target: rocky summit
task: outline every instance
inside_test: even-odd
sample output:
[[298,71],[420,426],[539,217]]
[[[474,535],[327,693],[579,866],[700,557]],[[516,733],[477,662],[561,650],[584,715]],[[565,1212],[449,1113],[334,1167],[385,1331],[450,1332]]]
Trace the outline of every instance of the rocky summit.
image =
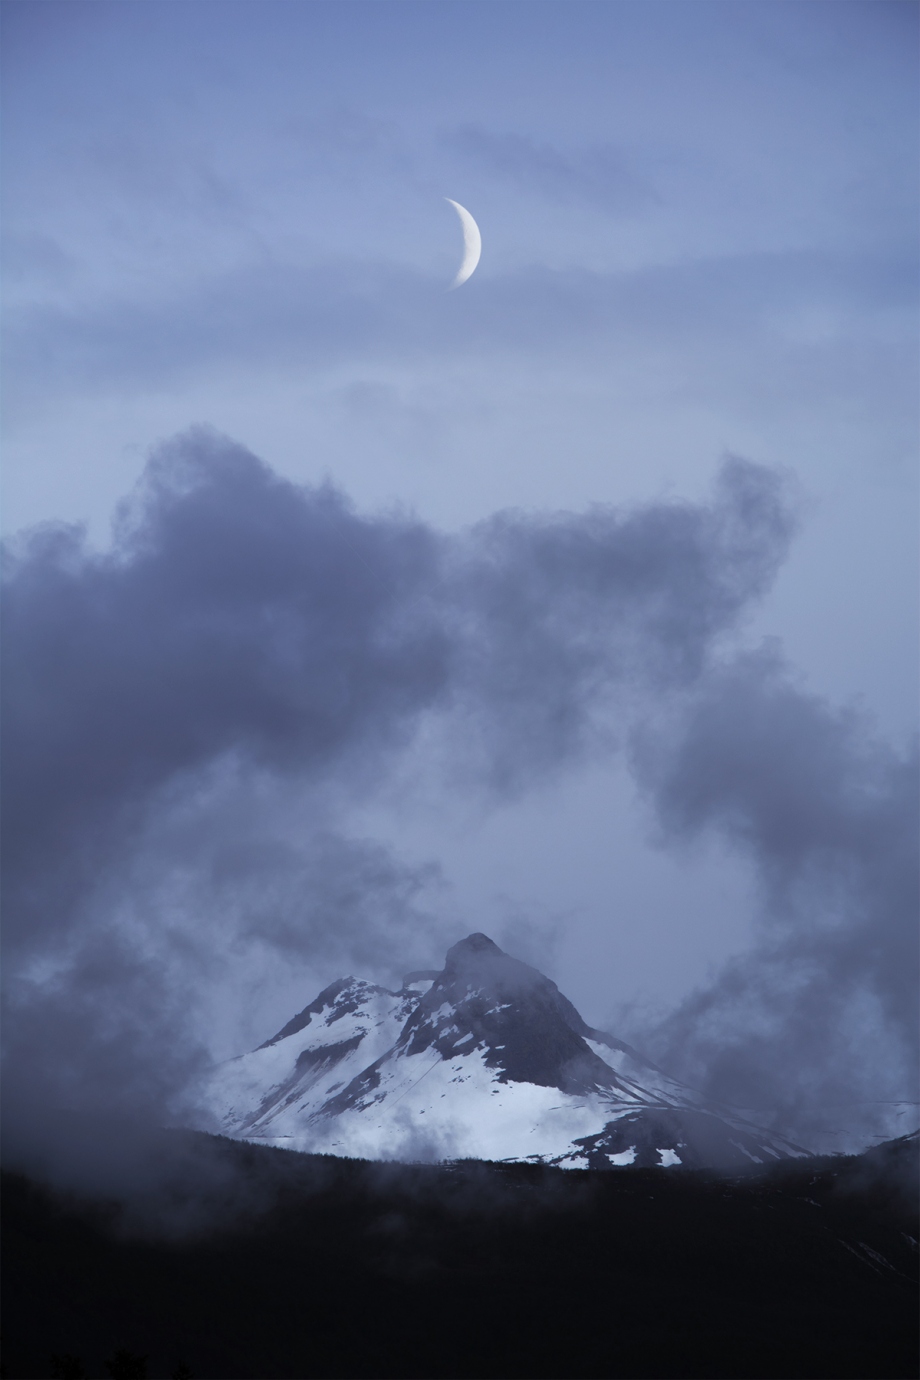
[[628,1165],[742,1168],[806,1154],[803,1149],[730,1108],[711,1103],[610,1034],[591,1028],[549,977],[503,951],[485,935],[475,932],[449,949],[442,970],[410,972],[397,992],[350,976],[334,982],[260,1047],[219,1067],[207,1092],[207,1111],[225,1135],[293,1149],[369,1159],[445,1161],[467,1159],[540,1162],[570,1168],[614,1168]]

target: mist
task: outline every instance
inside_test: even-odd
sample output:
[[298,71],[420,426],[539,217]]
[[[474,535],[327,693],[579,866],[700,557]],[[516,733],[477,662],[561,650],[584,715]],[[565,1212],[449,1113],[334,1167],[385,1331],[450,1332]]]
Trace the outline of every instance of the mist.
[[750,1106],[803,1137],[834,1122],[868,1133],[885,1125],[884,1105],[903,1098],[909,1121],[916,1120],[918,993],[918,764],[916,740],[900,752],[878,738],[865,711],[836,708],[802,688],[776,645],[769,645],[715,670],[656,734],[641,729],[633,744],[633,767],[654,808],[662,844],[688,847],[709,832],[721,835],[750,862],[758,898],[756,940],[751,950],[728,963],[712,983],[690,996],[657,1029],[642,1032],[663,1061],[716,1098]]
[[622,510],[598,505],[580,513],[504,511],[456,535],[399,510],[361,514],[334,485],[296,485],[220,434],[195,429],[159,448],[116,515],[109,547],[95,550],[79,527],[45,522],[8,543],[4,592],[5,1154],[8,1163],[74,1187],[110,1187],[155,1128],[196,1123],[196,1086],[214,1060],[214,1023],[247,1039],[246,996],[287,971],[386,975],[420,965],[458,938],[437,856],[421,864],[354,830],[349,813],[392,781],[409,754],[424,756],[440,789],[486,803],[524,797],[592,760],[625,761],[645,794],[663,848],[691,849],[713,831],[751,866],[760,896],[756,945],[644,1036],[650,1051],[717,1097],[767,1109],[792,1129],[806,1124],[816,1103],[911,1096],[917,779],[908,757],[873,738],[869,724],[803,690],[777,646],[740,650],[738,635],[777,575],[799,523],[799,498],[788,474],[733,457],[722,463],[706,501],[657,500]]

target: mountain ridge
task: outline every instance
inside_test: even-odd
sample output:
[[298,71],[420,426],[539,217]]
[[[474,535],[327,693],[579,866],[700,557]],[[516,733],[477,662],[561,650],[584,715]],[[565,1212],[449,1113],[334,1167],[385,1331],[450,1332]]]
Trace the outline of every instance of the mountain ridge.
[[615,1037],[590,1027],[550,978],[499,948],[487,935],[477,931],[450,947],[442,969],[409,972],[398,992],[355,977],[336,979],[264,1044],[218,1069],[209,1092],[211,1110],[225,1134],[302,1150],[373,1159],[455,1159],[528,1160],[567,1167],[619,1167],[630,1163],[738,1167],[807,1154],[801,1146],[752,1122],[739,1111],[715,1106]]

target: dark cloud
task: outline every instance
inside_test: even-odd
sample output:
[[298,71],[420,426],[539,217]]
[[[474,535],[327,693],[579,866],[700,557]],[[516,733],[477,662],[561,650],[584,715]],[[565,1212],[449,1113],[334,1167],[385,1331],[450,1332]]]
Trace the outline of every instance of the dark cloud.
[[795,520],[784,499],[787,484],[776,472],[731,459],[721,469],[711,507],[661,503],[640,509],[623,521],[607,508],[549,518],[499,515],[474,529],[459,563],[459,612],[466,631],[457,681],[475,721],[468,745],[482,740],[492,782],[514,783],[580,751],[593,731],[592,711],[624,691],[672,689],[694,684],[707,665],[717,640],[768,587],[788,546]]
[[399,514],[359,517],[335,489],[294,487],[240,448],[202,431],[164,447],[119,515],[111,550],[94,554],[74,529],[44,526],[11,548],[5,592],[5,903],[11,1103],[166,1119],[204,1056],[193,1017],[196,995],[259,953],[375,969],[425,948],[436,926],[437,868],[407,868],[378,844],[341,833],[337,803],[375,789],[426,725],[456,785],[517,793],[610,738],[609,723],[640,724],[632,757],[668,843],[716,830],[751,858],[762,891],[761,939],[651,1035],[660,1058],[722,1099],[774,1108],[800,1133],[820,1104],[901,1097],[911,1085],[916,1009],[916,775],[913,763],[874,741],[862,720],[801,691],[774,648],[727,663],[713,653],[774,575],[795,525],[780,477],[739,460],[725,463],[709,505],[655,503],[623,515],[601,507],[580,515],[503,513],[454,538]]
[[781,477],[740,460],[725,463],[710,504],[656,503],[623,515],[601,507],[581,515],[502,514],[459,537],[447,537],[404,515],[361,517],[333,488],[300,488],[281,479],[244,449],[199,431],[168,445],[152,460],[139,490],[118,515],[111,550],[93,553],[74,528],[43,526],[12,544],[5,588],[5,919],[8,1045],[7,1132],[21,1148],[46,1146],[54,1107],[102,1119],[182,1115],[177,1095],[201,1064],[203,997],[243,962],[258,972],[260,953],[362,966],[408,956],[431,923],[436,871],[407,868],[372,841],[350,838],[338,827],[338,804],[375,788],[424,724],[442,723],[442,746],[466,782],[519,791],[594,743],[596,714],[613,704],[693,686],[704,675],[718,641],[766,588],[785,552],[794,522]]
[[97,835],[115,811],[143,801],[163,783],[232,751],[278,770],[319,770],[329,761],[397,734],[402,721],[438,695],[446,680],[447,639],[426,609],[427,589],[438,574],[434,536],[410,521],[361,522],[332,489],[301,495],[244,452],[203,435],[165,449],[147,472],[142,493],[121,515],[113,551],[98,558],[86,552],[76,529],[40,528],[13,561],[5,597],[10,670],[6,683],[9,734],[5,778],[12,801],[10,854],[31,872],[49,852],[67,849],[73,836]]
[[[633,726],[632,762],[669,845],[717,831],[752,860],[762,899],[759,942],[648,1036],[659,1058],[719,1098],[772,1109],[801,1135],[832,1101],[846,1106],[910,1095],[916,1025],[916,764],[873,740],[863,720],[802,691],[774,648],[726,661],[721,642],[770,584],[795,525],[786,484],[776,473],[735,459],[724,464],[709,504],[655,503],[624,514],[600,507],[581,514],[502,514],[452,537],[401,514],[361,517],[335,489],[295,487],[244,450],[208,432],[193,432],[161,449],[118,517],[110,550],[92,552],[76,529],[44,525],[10,545],[4,594],[4,869],[7,1145],[18,1162],[55,1161],[66,1178],[71,1138],[85,1167],[93,1135],[132,1145],[148,1123],[182,1119],[206,1056],[207,999],[243,965],[255,982],[266,960],[379,970],[438,950],[437,867],[408,867],[376,842],[347,834],[348,804],[376,791],[425,729],[425,750],[466,789],[517,793]],[[52,1132],[63,1116],[74,1131],[64,1140]]]
[[741,460],[724,465],[711,507],[661,503],[622,517],[609,509],[545,518],[502,514],[453,541],[406,517],[359,518],[333,488],[301,489],[279,478],[243,449],[201,432],[164,448],[149,467],[138,496],[121,511],[111,552],[92,554],[75,528],[44,526],[23,540],[10,558],[4,601],[9,667],[5,680],[9,854],[14,876],[41,872],[45,858],[109,827],[113,811],[129,812],[161,787],[230,753],[275,772],[320,775],[404,739],[424,710],[447,703],[476,715],[506,739],[522,732],[534,752],[552,758],[570,750],[586,720],[586,703],[619,681],[679,684],[696,678],[714,641],[767,586],[786,550],[793,523],[778,476]]
[[640,735],[635,754],[638,775],[651,795],[666,842],[686,841],[717,830],[751,859],[761,892],[760,935],[753,949],[727,966],[712,983],[691,997],[655,1032],[646,1032],[660,1058],[718,1098],[771,1110],[802,1135],[833,1122],[884,1126],[886,1101],[916,1098],[918,1005],[918,769],[916,747],[901,754],[874,739],[863,716],[839,710],[799,687],[775,647],[769,647],[708,674],[670,724]]
[[612,213],[627,214],[642,210],[657,201],[658,197],[651,183],[632,168],[628,156],[611,144],[601,144],[565,151],[547,142],[513,132],[495,133],[473,126],[465,126],[442,137],[446,147],[501,178],[550,201],[564,204],[581,203]]

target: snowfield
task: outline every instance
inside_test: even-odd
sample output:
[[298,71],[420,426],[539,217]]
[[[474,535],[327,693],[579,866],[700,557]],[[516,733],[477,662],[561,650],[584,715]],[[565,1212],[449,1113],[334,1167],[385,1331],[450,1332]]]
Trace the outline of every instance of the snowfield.
[[545,1162],[568,1168],[720,1164],[740,1167],[806,1152],[727,1109],[707,1106],[702,1097],[611,1036],[589,1028],[551,980],[503,952],[483,935],[472,935],[449,950],[444,970],[436,975],[411,974],[398,993],[352,977],[333,983],[264,1045],[217,1068],[209,1084],[202,1110],[208,1122],[232,1137],[298,1150],[355,1158],[412,1161],[472,1159]]

